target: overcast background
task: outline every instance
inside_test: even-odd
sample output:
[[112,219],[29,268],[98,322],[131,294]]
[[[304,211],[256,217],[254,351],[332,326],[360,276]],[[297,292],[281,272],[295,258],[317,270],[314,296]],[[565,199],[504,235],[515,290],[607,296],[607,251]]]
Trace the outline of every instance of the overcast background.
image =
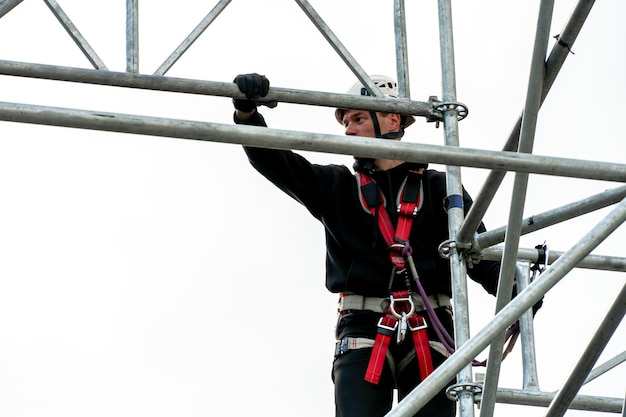
[[[0,122],[0,416],[251,416],[331,416],[334,410],[331,368],[336,297],[324,288],[324,247],[322,227],[301,207],[254,172],[239,146],[222,144]],[[267,75],[273,86],[344,93],[354,81],[354,77],[293,0],[234,0],[171,70],[167,76],[229,82],[239,73],[258,72]],[[623,163],[626,158],[622,120],[626,112],[625,1],[605,0],[595,5],[540,113],[534,150],[536,154]],[[524,104],[539,2],[453,1],[453,15],[458,100],[469,107],[469,117],[459,124],[461,146],[500,151]],[[540,389],[551,392],[563,384],[625,280],[625,274],[580,269],[569,274],[548,294],[535,322]],[[0,76],[0,101],[147,115],[232,124],[231,99],[121,89]],[[372,74],[395,74],[392,0],[310,0],[312,4],[365,70]],[[91,67],[42,1],[26,0],[0,20],[0,59],[86,68]],[[151,75],[217,2],[151,0],[140,3],[140,72]],[[411,98],[422,101],[442,93],[436,1],[408,2],[407,14]],[[110,70],[125,71],[125,1],[58,0],[60,4]],[[531,175],[524,216],[537,214],[621,184]],[[300,131],[343,134],[330,109],[284,104],[262,111],[271,127]],[[610,208],[522,237],[521,248],[546,242],[552,250],[566,251],[607,214]],[[471,331],[475,335],[493,316],[495,299],[470,282]],[[623,398],[626,378],[623,365],[584,387],[582,393]],[[513,175],[509,174],[484,219],[489,229],[507,224]],[[444,131],[421,119],[406,132],[405,141],[442,145]],[[500,386],[521,389],[522,379],[519,344],[503,365]],[[593,253],[625,257],[626,230],[623,225]],[[623,322],[600,358],[599,364],[625,350],[626,328]],[[542,416],[544,408],[496,405],[496,416]],[[575,2],[556,1],[551,35],[559,34]],[[488,171],[463,168],[463,183],[476,196]],[[306,153],[312,161],[352,164],[350,156]],[[571,410],[567,416],[592,415]]]

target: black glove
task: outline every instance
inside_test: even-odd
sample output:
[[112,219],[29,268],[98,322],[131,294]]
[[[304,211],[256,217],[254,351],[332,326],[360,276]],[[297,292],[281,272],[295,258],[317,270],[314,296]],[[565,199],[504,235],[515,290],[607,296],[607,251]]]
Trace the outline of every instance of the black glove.
[[233,99],[233,102],[235,109],[245,112],[251,112],[259,105],[264,105],[268,107],[273,108],[277,106],[277,101],[260,100],[268,94],[270,84],[268,79],[264,76],[256,73],[238,75],[233,82],[236,83],[239,89],[246,97],[246,99]]

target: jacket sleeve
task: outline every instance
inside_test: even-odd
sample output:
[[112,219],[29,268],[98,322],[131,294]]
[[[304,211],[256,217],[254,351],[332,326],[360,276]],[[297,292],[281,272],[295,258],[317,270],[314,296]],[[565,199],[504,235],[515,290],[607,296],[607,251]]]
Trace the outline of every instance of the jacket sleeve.
[[[306,158],[289,150],[281,150],[248,146],[243,146],[244,150],[252,166],[261,174],[280,189],[306,207],[316,218],[320,219],[322,208],[326,203],[329,194],[324,189],[323,184],[332,184],[332,178],[337,172],[336,167],[319,165],[310,163]],[[235,118],[235,123],[267,127],[261,114],[257,113],[244,124]]]
[[481,284],[486,291],[492,295],[496,295],[497,291],[500,268],[500,262],[494,261],[481,260],[480,262],[471,266],[468,270],[468,274],[471,279]]

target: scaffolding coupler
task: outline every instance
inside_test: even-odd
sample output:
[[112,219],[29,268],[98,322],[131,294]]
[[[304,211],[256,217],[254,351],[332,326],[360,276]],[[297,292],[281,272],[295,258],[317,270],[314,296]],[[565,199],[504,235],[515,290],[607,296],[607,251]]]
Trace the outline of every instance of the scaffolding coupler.
[[435,122],[438,129],[440,123],[443,119],[443,114],[448,111],[455,110],[457,111],[457,116],[458,122],[466,118],[468,114],[469,110],[467,106],[461,103],[457,102],[443,102],[438,99],[437,96],[430,96],[428,102],[430,104],[431,110],[426,122]]

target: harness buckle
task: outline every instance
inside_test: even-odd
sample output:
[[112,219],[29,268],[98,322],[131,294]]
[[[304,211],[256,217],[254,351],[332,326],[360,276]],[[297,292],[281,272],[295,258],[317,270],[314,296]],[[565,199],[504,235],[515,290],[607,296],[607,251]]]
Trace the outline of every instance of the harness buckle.
[[416,326],[412,326],[410,321],[409,320],[408,326],[411,331],[416,331],[426,329],[428,326],[426,321],[422,316],[418,315],[417,315],[415,320],[417,324]]
[[[390,302],[389,305],[389,309],[394,317],[398,319],[405,319],[411,317],[415,312],[415,305],[412,298],[409,293],[407,297],[400,297],[394,298],[392,293],[389,298]],[[397,312],[395,304],[397,303],[408,303],[409,311],[405,311]]]
[[381,317],[379,320],[378,325],[377,325],[379,328],[387,330],[392,333],[398,328],[398,321],[394,321],[394,325],[392,326],[387,325],[383,323],[384,319],[384,317]]
[[[416,216],[416,215],[419,210],[418,206],[414,204],[399,203],[397,210],[397,213],[407,217]],[[413,208],[411,211],[411,206],[413,206]]]

